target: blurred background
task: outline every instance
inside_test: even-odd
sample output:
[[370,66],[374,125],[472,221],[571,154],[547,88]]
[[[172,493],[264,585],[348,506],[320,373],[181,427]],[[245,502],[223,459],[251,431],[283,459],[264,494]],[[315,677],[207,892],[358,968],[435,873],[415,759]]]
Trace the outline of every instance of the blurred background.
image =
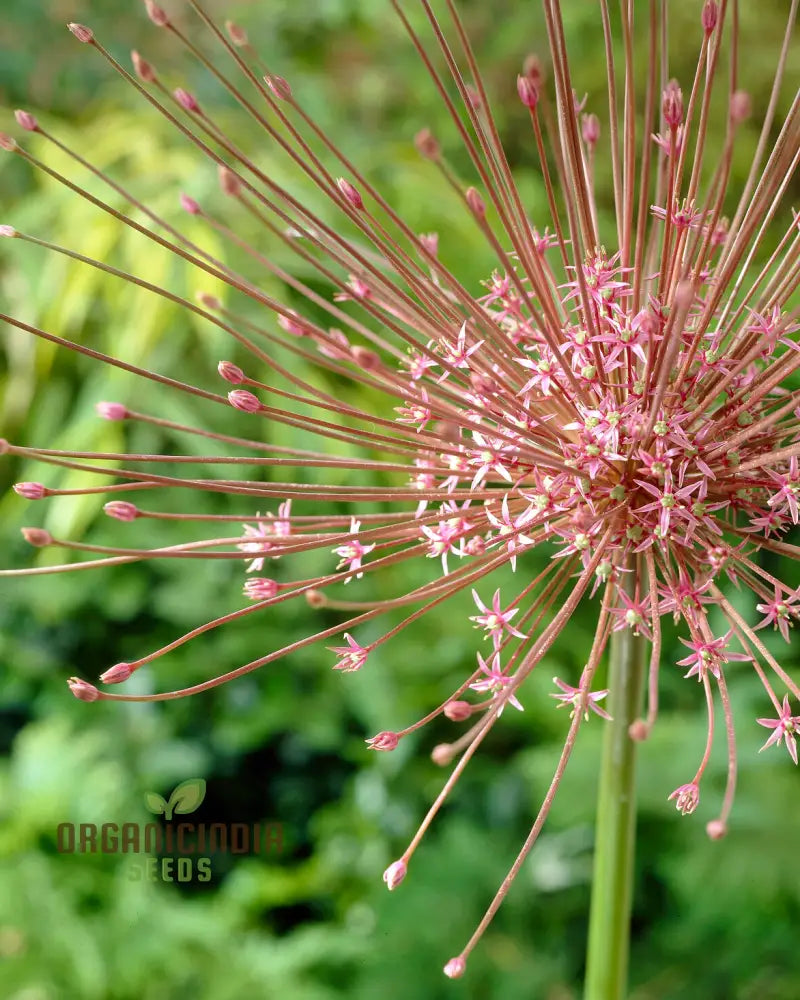
[[[525,837],[552,774],[568,722],[547,696],[554,673],[575,683],[587,655],[596,609],[587,604],[523,691],[525,713],[506,712],[424,841],[401,888],[387,894],[380,873],[402,851],[444,779],[429,751],[459,730],[451,723],[428,727],[390,754],[369,754],[363,740],[381,730],[402,728],[438,704],[472,667],[476,637],[467,620],[469,601],[400,634],[365,671],[344,677],[330,670],[331,657],[319,645],[196,699],[151,705],[82,704],[70,697],[64,680],[75,673],[91,681],[116,661],[134,659],[240,603],[241,565],[161,561],[84,574],[0,580],[0,995],[11,1000],[170,1000],[191,995],[216,1000],[243,996],[308,1000],[451,997],[560,1000],[580,997],[586,932],[599,719],[586,726],[544,833],[460,982],[446,981],[439,969],[470,935]],[[725,751],[721,732],[696,814],[682,819],[666,797],[694,774],[706,737],[702,692],[672,665],[685,651],[668,630],[663,659],[663,713],[640,758],[640,813],[631,979],[634,1000],[797,1000],[799,893],[796,865],[800,810],[797,773],[783,750],[756,753],[766,735],[753,719],[770,712],[756,677],[734,664],[732,686],[740,756],[739,788],[728,838],[712,845],[703,828],[718,810],[724,783]],[[109,0],[5,0],[0,25],[0,102],[10,132],[14,107],[27,108],[66,143],[130,186],[142,200],[238,266],[238,258],[178,210],[180,190],[228,214],[237,231],[328,295],[329,290],[221,200],[213,169],[164,125],[94,51],[77,43],[62,25],[83,21],[127,68],[132,47],[153,62],[169,86],[185,85],[281,181],[314,199],[217,85],[146,19],[138,5]],[[272,0],[269,4],[208,1],[215,17],[239,20],[271,69],[288,78],[299,101],[379,186],[416,231],[440,233],[441,256],[470,289],[488,276],[495,262],[458,202],[412,148],[415,131],[430,126],[459,172],[471,176],[446,112],[384,0]],[[0,278],[2,309],[53,332],[219,393],[218,359],[242,360],[218,331],[151,295],[34,247],[4,241]],[[1,434],[15,442],[85,450],[205,451],[198,441],[141,425],[130,428],[96,419],[93,404],[111,398],[186,424],[243,434],[241,415],[139,384],[135,379],[4,329],[0,354]],[[208,782],[198,822],[282,823],[284,850],[261,856],[214,856],[210,883],[141,880],[127,855],[57,853],[56,830],[60,823],[146,823],[145,792],[162,794],[193,776]],[[185,295],[221,289],[183,268],[15,157],[0,159],[0,221],[108,261]],[[547,51],[538,5],[501,0],[493,4],[462,3],[509,155],[535,224],[545,216],[526,113],[516,100],[515,77],[526,54]],[[72,489],[87,477],[5,458],[0,465],[0,537],[6,567],[60,561],[21,542],[19,527],[30,524],[103,545],[169,544],[179,536],[163,523],[121,525],[104,517],[99,494],[30,505],[7,489],[19,479]],[[295,602],[206,635],[139,672],[133,690],[165,690],[201,681],[339,620]],[[756,124],[765,110],[787,4],[742,4],[743,82],[752,95]],[[578,92],[605,122],[605,64],[599,20],[593,4],[564,4]],[[672,3],[674,73],[688,90],[698,49],[700,2]],[[163,499],[162,509],[254,514],[242,500],[196,495]],[[368,583],[386,597],[430,578],[428,562]],[[98,193],[102,187],[42,142],[25,135],[24,146]],[[268,570],[282,580],[327,569],[314,554]],[[757,129],[747,126],[733,169],[733,185],[745,178]],[[177,3],[168,8],[210,52],[214,49],[189,11]],[[266,291],[304,308],[282,284],[242,263]],[[766,631],[762,638],[790,670],[798,655]],[[609,177],[598,164],[602,222],[610,219]],[[798,568],[767,558],[770,571],[798,586]],[[302,433],[278,427],[272,441],[302,447]],[[534,574],[550,553],[530,553],[520,572]],[[797,80],[797,50],[793,51],[783,108]],[[711,123],[710,149],[721,147],[722,119]],[[752,621],[752,600],[733,594]],[[365,389],[354,402],[373,405]]]

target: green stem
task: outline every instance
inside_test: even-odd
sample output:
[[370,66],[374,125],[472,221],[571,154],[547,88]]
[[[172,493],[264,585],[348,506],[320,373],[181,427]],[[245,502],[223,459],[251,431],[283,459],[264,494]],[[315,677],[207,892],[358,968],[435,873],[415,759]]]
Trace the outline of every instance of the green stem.
[[636,815],[635,796],[635,743],[628,735],[629,726],[639,715],[646,641],[626,629],[612,634],[610,656],[608,710],[614,720],[606,723],[599,786],[584,1000],[624,1000],[627,996],[627,981]]

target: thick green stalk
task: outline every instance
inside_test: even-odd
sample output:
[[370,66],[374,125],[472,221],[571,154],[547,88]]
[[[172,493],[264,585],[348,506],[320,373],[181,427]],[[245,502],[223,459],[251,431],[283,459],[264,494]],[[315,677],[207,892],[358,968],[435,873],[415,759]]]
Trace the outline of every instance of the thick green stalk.
[[626,629],[612,634],[610,654],[608,710],[614,720],[606,723],[599,786],[584,1000],[626,1000],[627,982],[636,816],[635,791],[635,758],[636,744],[628,735],[629,726],[639,716],[646,641]]

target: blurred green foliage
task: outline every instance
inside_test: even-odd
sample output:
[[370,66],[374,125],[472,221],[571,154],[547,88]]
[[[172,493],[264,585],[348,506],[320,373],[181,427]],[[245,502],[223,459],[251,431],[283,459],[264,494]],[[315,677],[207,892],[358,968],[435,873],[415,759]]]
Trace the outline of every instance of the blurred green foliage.
[[[398,636],[362,674],[335,676],[318,645],[196,700],[148,705],[80,704],[70,698],[62,681],[74,672],[91,679],[115,661],[135,658],[237,604],[242,568],[214,561],[193,572],[181,563],[154,563],[0,583],[0,840],[2,996],[19,1000],[281,997],[291,1000],[486,998],[566,1000],[580,995],[590,869],[595,767],[601,731],[596,719],[585,730],[545,832],[460,984],[446,982],[438,969],[471,932],[525,836],[551,775],[566,722],[547,697],[553,673],[577,678],[591,637],[594,609],[585,606],[525,690],[525,714],[509,712],[473,763],[416,856],[407,882],[390,897],[379,876],[405,843],[442,783],[428,752],[453,731],[444,723],[407,740],[391,755],[368,755],[363,739],[382,729],[401,727],[424,713],[459,682],[475,648],[464,602]],[[725,781],[722,734],[697,814],[682,820],[666,802],[669,791],[692,776],[705,739],[705,710],[699,691],[670,666],[681,648],[670,632],[665,643],[663,716],[641,755],[641,808],[631,996],[637,1000],[796,1000],[800,890],[794,871],[800,816],[797,775],[782,752],[755,753],[764,734],[752,721],[765,710],[758,683],[743,669],[732,685],[740,749],[739,791],[730,836],[718,845],[706,841],[702,825],[715,814]],[[459,171],[468,169],[441,105],[388,6],[375,0],[278,0],[269,4],[213,2],[207,6],[246,25],[269,66],[289,78],[302,103],[348,154],[367,168],[414,230],[440,232],[442,257],[472,289],[491,272],[492,259],[468,218],[412,149],[414,131],[431,125]],[[126,48],[139,47],[173,86],[187,82],[259,162],[324,213],[326,209],[232,106],[139,12],[107,0],[87,5],[6,0],[0,35],[0,95],[7,106],[26,105],[69,145],[129,184],[144,203],[175,221],[180,189],[226,212],[212,170],[114,79],[107,65],[63,31],[63,20],[86,20],[127,66]],[[217,359],[241,360],[219,331],[167,302],[40,248],[14,244],[0,275],[3,308],[47,330],[217,392]],[[235,412],[139,385],[133,377],[7,331],[3,334],[2,434],[53,448],[205,453],[198,439],[146,426],[123,427],[94,418],[95,401],[116,398],[175,421],[232,434],[242,430]],[[215,859],[211,884],[134,881],[127,856],[58,854],[58,823],[146,822],[143,796],[197,774],[209,782],[198,817],[207,822],[282,822],[287,839],[283,854]],[[43,176],[8,156],[0,166],[2,221],[105,261],[192,299],[196,290],[219,291]],[[538,4],[463,4],[515,170],[535,222],[543,208],[525,116],[514,97],[514,75],[526,52],[544,47]],[[132,689],[163,690],[195,683],[340,620],[289,602],[276,612],[210,633],[137,673]],[[25,522],[101,544],[138,544],[138,528],[103,519],[100,495],[59,499],[37,508],[7,492],[0,501],[4,564],[27,565],[32,557],[17,530]],[[785,3],[742,6],[746,74],[758,118],[766,103]],[[603,118],[605,63],[595,10],[576,2],[563,11],[576,56],[576,87]],[[4,459],[1,483],[32,478],[68,490],[87,476]],[[182,218],[181,223],[199,241],[257,278],[264,291],[293,301],[293,292]],[[163,509],[253,514],[242,502],[190,496],[159,499]],[[329,294],[246,218],[234,217],[235,230]],[[376,585],[386,597],[430,578],[431,564],[386,574]],[[697,3],[671,4],[676,33],[696,35]],[[676,49],[675,74],[689,84],[695,49]],[[172,526],[149,522],[147,544],[175,542]],[[27,136],[26,147],[61,169],[67,160]],[[290,428],[270,428],[274,443],[297,446],[303,436]],[[797,656],[767,634],[764,640],[789,668]],[[313,554],[296,561],[293,574],[313,574],[319,564]],[[109,195],[95,179],[69,167],[88,189]],[[797,569],[773,563],[770,569],[799,584]],[[546,553],[522,560],[521,572],[534,572]],[[747,157],[734,162],[734,184],[746,175]],[[329,376],[302,372],[335,390]]]

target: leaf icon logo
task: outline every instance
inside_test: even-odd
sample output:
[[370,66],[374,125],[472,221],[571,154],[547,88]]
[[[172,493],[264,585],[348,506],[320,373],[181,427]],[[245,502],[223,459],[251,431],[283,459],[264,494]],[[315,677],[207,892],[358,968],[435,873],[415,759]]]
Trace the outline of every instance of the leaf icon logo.
[[206,781],[201,778],[192,778],[182,782],[175,787],[167,802],[159,793],[146,792],[144,796],[146,808],[151,812],[157,815],[164,815],[165,820],[169,821],[173,818],[173,814],[186,814],[194,812],[200,805],[205,797],[206,789]]

